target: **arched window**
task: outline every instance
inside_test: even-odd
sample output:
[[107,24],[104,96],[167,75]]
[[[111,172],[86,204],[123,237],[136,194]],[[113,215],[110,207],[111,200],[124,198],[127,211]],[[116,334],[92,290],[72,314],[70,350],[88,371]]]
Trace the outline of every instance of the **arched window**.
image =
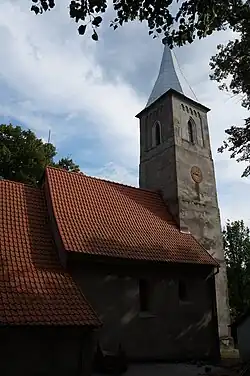
[[195,131],[196,131],[195,127],[195,123],[191,117],[188,122],[188,141],[191,143],[195,143]]
[[154,123],[152,130],[152,146],[155,147],[161,143],[161,125],[159,121],[158,121]]

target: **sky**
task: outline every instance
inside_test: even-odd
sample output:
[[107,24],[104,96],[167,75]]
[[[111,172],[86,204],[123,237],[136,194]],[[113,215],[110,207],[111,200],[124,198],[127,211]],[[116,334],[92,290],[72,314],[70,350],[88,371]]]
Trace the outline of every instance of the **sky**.
[[[112,16],[111,10],[105,15],[103,24],[99,31],[99,41],[94,43],[88,33],[80,37],[77,32],[77,25],[68,17],[67,0],[59,0],[55,9],[42,15],[35,16],[30,10],[30,1],[8,0],[0,0],[0,123],[10,123],[32,129],[39,138],[48,139],[49,129],[51,133],[51,141],[57,148],[59,157],[70,156],[86,174],[138,186],[139,142],[139,125],[135,115],[144,108],[153,86],[158,72],[163,50],[163,46],[160,39],[153,39],[149,36],[145,25],[137,22],[130,23],[114,31],[108,26]],[[250,212],[247,204],[250,182],[250,178],[240,178],[245,165],[231,160],[228,154],[218,154],[217,150],[225,137],[224,130],[232,125],[241,125],[248,114],[240,105],[240,98],[221,92],[216,83],[209,80],[209,58],[216,53],[216,46],[220,43],[225,43],[233,37],[230,32],[221,32],[213,35],[208,38],[174,50],[174,59],[180,80],[187,93],[191,87],[199,102],[210,108],[209,123],[212,149],[215,166],[219,202],[222,224],[229,220],[243,219],[250,227]]]

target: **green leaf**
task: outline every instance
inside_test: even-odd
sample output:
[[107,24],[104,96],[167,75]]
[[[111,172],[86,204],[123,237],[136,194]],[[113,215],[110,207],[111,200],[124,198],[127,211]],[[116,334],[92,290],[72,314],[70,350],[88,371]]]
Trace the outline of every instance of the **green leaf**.
[[31,6],[31,11],[34,11],[36,15],[39,13],[39,7],[34,5]]
[[97,18],[96,16],[92,22],[92,25],[97,26],[99,26],[102,21],[102,17],[101,16],[97,16]]
[[78,29],[78,33],[81,35],[84,35],[86,30],[87,25],[80,25]]
[[95,30],[92,35],[92,39],[95,41],[98,41],[98,35]]

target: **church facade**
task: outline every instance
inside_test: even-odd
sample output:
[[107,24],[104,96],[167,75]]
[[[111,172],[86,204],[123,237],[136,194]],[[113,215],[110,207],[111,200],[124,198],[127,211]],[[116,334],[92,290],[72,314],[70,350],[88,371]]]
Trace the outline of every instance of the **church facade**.
[[[0,254],[1,258],[0,277],[0,339],[3,349],[0,360],[1,374],[13,376],[16,372],[33,376],[39,368],[39,375],[90,375],[97,347],[114,354],[121,348],[130,361],[182,361],[204,359],[217,360],[220,356],[219,336],[226,336],[228,320],[226,281],[214,173],[209,142],[206,107],[188,98],[183,94],[174,70],[170,51],[165,47],[160,73],[146,108],[139,114],[141,151],[140,160],[140,189],[59,169],[47,167],[41,188],[33,188],[19,183],[0,180]],[[13,358],[13,349],[20,347],[19,355]]]

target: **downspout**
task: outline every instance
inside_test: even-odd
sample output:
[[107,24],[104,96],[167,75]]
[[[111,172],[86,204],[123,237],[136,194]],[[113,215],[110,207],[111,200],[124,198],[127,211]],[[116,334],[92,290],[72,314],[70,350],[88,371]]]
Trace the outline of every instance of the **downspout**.
[[220,266],[218,266],[217,265],[216,270],[213,275],[214,276],[218,274],[219,272],[219,270]]
[[220,266],[218,265],[214,268],[217,270],[214,271],[213,269],[212,272],[206,277],[206,281],[212,277],[215,277],[219,272],[219,270]]

